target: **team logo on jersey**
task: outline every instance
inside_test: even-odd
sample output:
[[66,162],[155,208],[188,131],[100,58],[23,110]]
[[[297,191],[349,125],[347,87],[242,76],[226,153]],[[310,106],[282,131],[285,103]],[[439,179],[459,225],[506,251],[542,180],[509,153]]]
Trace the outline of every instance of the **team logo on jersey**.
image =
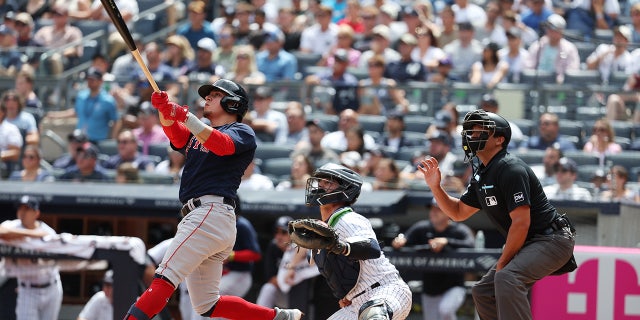
[[517,203],[525,200],[524,196],[522,192],[518,192],[513,195],[515,203]]
[[488,196],[490,197],[485,197],[485,199],[487,206],[496,206],[498,204],[497,200],[495,196]]

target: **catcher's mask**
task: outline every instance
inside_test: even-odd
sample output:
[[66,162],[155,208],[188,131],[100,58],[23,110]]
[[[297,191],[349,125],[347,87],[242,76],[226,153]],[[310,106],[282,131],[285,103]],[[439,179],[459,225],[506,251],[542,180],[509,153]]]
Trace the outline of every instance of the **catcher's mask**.
[[462,138],[463,150],[466,157],[471,158],[475,156],[477,152],[484,149],[487,141],[492,136],[501,136],[505,138],[502,147],[507,149],[511,136],[511,129],[507,120],[496,114],[479,109],[467,113],[464,119],[463,124]]
[[[314,173],[312,177],[307,180],[305,201],[307,206],[317,206],[339,202],[344,202],[350,205],[355,202],[360,194],[361,188],[363,181],[359,174],[344,166],[332,163],[328,163],[317,169]],[[332,190],[325,190],[324,187],[332,182],[338,185]]]

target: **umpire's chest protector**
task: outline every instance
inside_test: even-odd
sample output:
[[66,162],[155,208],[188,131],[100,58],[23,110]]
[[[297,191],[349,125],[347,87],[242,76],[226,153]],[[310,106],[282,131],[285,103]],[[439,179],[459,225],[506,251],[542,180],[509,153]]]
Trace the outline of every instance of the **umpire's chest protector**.
[[348,292],[355,286],[359,276],[360,270],[360,265],[359,261],[350,259],[345,256],[330,253],[326,250],[319,250],[319,252],[314,253],[313,257],[319,271],[327,281],[328,285],[332,289],[334,296],[340,299],[345,297]]

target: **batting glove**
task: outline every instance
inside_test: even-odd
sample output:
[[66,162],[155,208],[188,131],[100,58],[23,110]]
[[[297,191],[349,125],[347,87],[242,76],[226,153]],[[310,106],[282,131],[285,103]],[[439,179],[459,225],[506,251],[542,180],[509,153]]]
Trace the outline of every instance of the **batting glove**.
[[168,102],[168,103],[160,107],[159,111],[162,113],[163,117],[167,120],[171,120],[176,121],[185,122],[189,113],[189,110],[187,106],[182,106],[176,103],[172,102]]
[[159,109],[169,103],[169,98],[167,92],[165,91],[156,92],[154,91],[151,96],[151,103],[156,109],[161,110]]

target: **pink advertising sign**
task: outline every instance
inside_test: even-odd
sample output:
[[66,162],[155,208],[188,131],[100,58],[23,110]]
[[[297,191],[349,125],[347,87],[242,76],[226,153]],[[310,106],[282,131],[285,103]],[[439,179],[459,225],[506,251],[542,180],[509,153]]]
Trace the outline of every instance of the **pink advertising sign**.
[[575,257],[579,267],[572,273],[559,276],[549,276],[536,283],[531,292],[531,299],[533,319],[593,320],[640,320],[640,249],[632,248],[575,246]]

